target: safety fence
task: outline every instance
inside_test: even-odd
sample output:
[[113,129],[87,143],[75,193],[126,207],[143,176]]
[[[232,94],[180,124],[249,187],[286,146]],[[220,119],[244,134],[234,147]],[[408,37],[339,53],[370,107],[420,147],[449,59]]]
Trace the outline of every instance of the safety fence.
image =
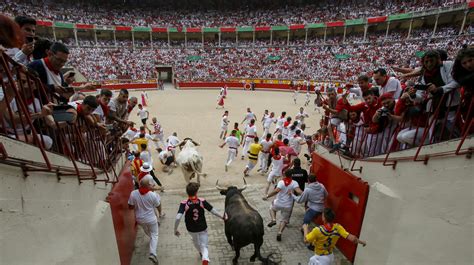
[[[47,171],[54,172],[60,175],[76,175],[79,181],[90,180],[97,182],[113,183],[118,179],[115,170],[115,164],[123,153],[119,134],[102,130],[98,127],[93,126],[76,111],[71,111],[70,114],[74,117],[73,122],[57,122],[53,116],[55,107],[61,105],[54,88],[45,87],[36,73],[17,63],[3,52],[0,57],[0,77],[1,81],[0,100],[0,135],[36,146],[41,151],[43,163],[25,160],[16,153],[14,157],[8,155],[9,150],[3,148],[0,163],[21,166],[25,171]],[[73,168],[51,164],[49,153],[55,153],[70,158]],[[89,170],[84,170],[84,167],[79,167],[79,162],[88,166]],[[104,178],[99,179],[98,174],[103,174]]]

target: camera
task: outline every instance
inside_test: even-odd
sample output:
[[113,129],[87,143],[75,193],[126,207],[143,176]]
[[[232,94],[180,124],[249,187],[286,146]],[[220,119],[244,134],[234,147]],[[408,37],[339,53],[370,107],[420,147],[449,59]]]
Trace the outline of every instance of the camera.
[[383,106],[380,110],[380,116],[383,117],[387,117],[390,111],[388,108],[384,107]]
[[416,90],[420,90],[425,91],[427,90],[429,86],[428,85],[420,84],[415,84],[414,87]]
[[57,106],[53,106],[53,111],[52,115],[55,121],[60,122],[70,122],[74,120],[74,114],[70,112],[66,111],[74,107],[67,105],[55,105]]
[[37,38],[33,37],[26,37],[26,43],[30,43],[34,42]]

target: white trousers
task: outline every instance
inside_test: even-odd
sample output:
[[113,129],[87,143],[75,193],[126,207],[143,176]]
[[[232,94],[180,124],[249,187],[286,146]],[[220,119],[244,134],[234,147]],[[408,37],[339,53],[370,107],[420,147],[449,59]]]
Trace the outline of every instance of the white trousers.
[[158,223],[156,222],[152,223],[142,224],[139,224],[142,228],[147,236],[150,237],[149,249],[149,253],[154,255],[156,256],[157,247],[158,243]]
[[264,127],[264,131],[262,137],[260,138],[265,139],[266,137],[266,136],[269,132],[269,127]]
[[271,153],[268,153],[260,152],[259,156],[260,164],[260,170],[262,171],[266,171],[270,154]]
[[308,265],[332,265],[334,262],[334,255],[332,254],[321,256],[314,254],[310,259]]
[[[399,132],[397,136],[397,140],[402,144],[405,144],[411,146],[418,146],[420,143],[424,133],[425,129],[423,128],[412,128],[405,128]],[[429,142],[428,136],[427,138],[426,136],[425,142]]]
[[188,231],[192,238],[195,248],[201,253],[203,262],[205,260],[209,261],[208,244],[208,234],[206,229],[205,231],[199,232],[190,232]]
[[254,160],[251,160],[249,159],[247,164],[246,167],[248,169],[247,173],[248,173],[254,168],[258,161]]
[[253,140],[253,138],[247,137],[246,138],[244,144],[242,156],[247,156],[248,150],[250,145]]
[[237,154],[237,150],[235,149],[233,149],[229,148],[228,151],[228,156],[226,164],[227,166],[231,166],[230,165],[235,158]]
[[159,141],[154,141],[155,146],[156,148],[160,148],[160,143],[162,147],[164,150],[166,147],[166,146],[163,139],[164,135],[162,134],[153,134],[152,136],[154,140],[158,140]]

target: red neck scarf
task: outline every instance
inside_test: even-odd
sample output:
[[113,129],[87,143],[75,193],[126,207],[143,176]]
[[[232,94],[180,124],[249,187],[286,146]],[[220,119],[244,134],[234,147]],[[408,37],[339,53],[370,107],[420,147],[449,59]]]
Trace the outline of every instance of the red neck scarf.
[[78,115],[82,115],[83,113],[83,108],[82,103],[78,104],[77,105],[77,110],[76,110]]
[[99,103],[103,111],[105,117],[108,117],[109,110],[108,105],[104,104],[100,101],[99,102]]
[[150,191],[151,191],[149,188],[145,187],[141,187],[138,189],[141,195],[145,195],[146,194]]
[[48,57],[46,57],[43,59],[45,64],[50,71],[57,75],[61,74],[60,73],[60,72],[54,69]]
[[148,175],[148,172],[140,172],[138,175],[138,180],[140,181],[144,176]]
[[327,223],[323,225],[324,229],[329,232],[332,231],[333,227],[333,224],[331,223]]
[[130,113],[131,113],[134,107],[135,106],[128,105],[128,107],[127,112]]
[[291,184],[292,180],[292,178],[290,177],[284,177],[283,180],[285,186],[289,186]]
[[189,196],[188,199],[189,200],[194,203],[197,201],[198,201],[198,199],[197,195],[195,196]]
[[289,123],[290,124],[287,120],[284,124],[285,129],[287,126],[288,128]]

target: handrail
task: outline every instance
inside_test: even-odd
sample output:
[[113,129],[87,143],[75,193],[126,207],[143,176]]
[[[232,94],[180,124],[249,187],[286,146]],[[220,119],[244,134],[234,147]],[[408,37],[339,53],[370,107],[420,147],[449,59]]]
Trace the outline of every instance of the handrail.
[[[34,171],[45,171],[54,172],[60,175],[76,175],[80,184],[84,180],[101,181],[107,183],[115,183],[117,179],[115,164],[122,151],[120,139],[120,135],[108,136],[100,133],[98,128],[88,126],[81,116],[77,117],[77,122],[69,124],[55,122],[46,113],[45,105],[56,104],[51,101],[52,97],[46,90],[40,79],[23,66],[15,62],[5,53],[0,54],[0,76],[1,88],[4,95],[0,102],[2,109],[0,113],[0,135],[29,144],[35,145],[41,152],[44,163],[40,165],[36,162],[30,161],[18,163],[16,158],[7,156],[7,150],[1,150],[2,156],[0,163],[15,165],[22,167],[26,177],[25,168]],[[50,151],[67,157],[71,160],[73,171],[64,171],[59,167],[51,164],[46,147]],[[89,170],[79,169],[77,161],[89,166]],[[97,179],[98,171],[106,176],[102,179]],[[24,166],[36,164],[32,167]],[[106,137],[111,138],[106,142]],[[51,125],[52,121],[56,126]]]

